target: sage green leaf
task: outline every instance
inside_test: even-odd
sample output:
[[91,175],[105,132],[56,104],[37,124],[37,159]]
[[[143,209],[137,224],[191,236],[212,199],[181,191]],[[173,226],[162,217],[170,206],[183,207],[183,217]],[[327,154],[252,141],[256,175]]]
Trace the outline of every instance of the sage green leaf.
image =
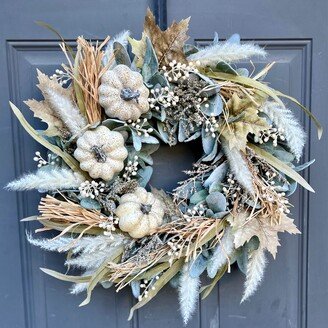
[[311,165],[315,162],[315,159],[312,159],[312,160],[305,163],[301,165],[294,167],[294,170],[298,172],[303,170],[310,166]]
[[133,281],[132,280],[130,284],[133,296],[138,299],[138,298],[140,295],[140,281],[136,280]]
[[214,169],[214,170],[210,175],[205,181],[204,183],[204,187],[208,187],[214,183],[215,182],[222,182],[222,181],[225,177],[227,173],[228,167],[227,162],[225,162],[221,164],[221,165]]
[[146,187],[151,177],[153,172],[153,168],[151,166],[147,166],[143,169],[139,169],[137,173],[140,178],[139,179],[139,183],[141,187]]
[[211,284],[207,285],[208,286],[203,286],[200,290],[202,300],[206,298],[211,292],[213,288],[214,288],[217,283],[221,278],[223,276],[227,269],[227,265],[224,265],[218,272],[212,281]]
[[49,275],[57,279],[64,281],[75,283],[82,283],[89,282],[91,278],[91,276],[76,276],[68,275],[57,272],[56,271],[44,268],[41,268],[39,269],[48,275]]
[[315,192],[305,179],[289,166],[272,155],[264,150],[254,145],[249,143],[248,145],[256,154],[278,170],[279,171],[285,174],[308,190],[314,193]]
[[189,273],[190,277],[194,278],[198,278],[205,270],[207,265],[207,259],[201,254],[197,256],[197,257],[190,265],[189,269]]

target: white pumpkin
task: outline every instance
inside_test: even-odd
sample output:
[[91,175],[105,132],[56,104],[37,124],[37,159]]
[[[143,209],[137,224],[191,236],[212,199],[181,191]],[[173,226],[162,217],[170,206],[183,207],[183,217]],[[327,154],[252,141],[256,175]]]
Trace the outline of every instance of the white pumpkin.
[[131,237],[136,238],[141,238],[150,234],[159,226],[162,224],[164,215],[164,206],[162,202],[156,198],[151,192],[147,192],[145,188],[139,187],[132,193],[127,193],[120,198],[120,204],[117,208],[115,213],[119,220],[119,226],[122,231],[128,232]]
[[124,139],[120,132],[110,131],[106,126],[100,126],[95,129],[86,131],[77,141],[77,147],[74,153],[74,157],[80,162],[80,167],[83,171],[87,171],[92,178],[100,178],[106,181],[112,179],[115,173],[121,171],[124,166],[124,161],[128,155],[127,149],[124,146]]
[[108,70],[101,76],[101,84],[98,90],[99,96],[99,103],[104,109],[107,116],[113,118],[117,118],[124,121],[131,120],[135,121],[144,113],[146,113],[149,109],[148,96],[150,91],[144,85],[142,76],[140,73],[133,71],[126,65],[117,65],[114,69]]

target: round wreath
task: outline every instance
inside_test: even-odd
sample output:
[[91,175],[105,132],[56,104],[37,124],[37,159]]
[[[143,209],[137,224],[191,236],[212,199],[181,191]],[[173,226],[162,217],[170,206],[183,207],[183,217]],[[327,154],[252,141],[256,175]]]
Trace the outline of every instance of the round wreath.
[[[11,102],[11,108],[27,132],[37,141],[49,150],[46,156],[36,153],[34,160],[38,162],[38,170],[10,183],[7,187],[13,190],[25,190],[36,189],[45,194],[39,204],[39,215],[35,217],[44,227],[40,231],[52,229],[61,232],[53,239],[35,239],[28,233],[28,241],[47,250],[68,253],[65,265],[82,269],[82,276],[73,276],[42,268],[46,274],[74,283],[71,293],[88,292],[82,306],[90,301],[92,291],[98,283],[106,287],[115,286],[117,291],[129,285],[138,301],[131,310],[130,318],[135,310],[149,302],[167,282],[178,289],[181,312],[185,323],[189,320],[200,293],[206,297],[218,281],[235,261],[246,277],[242,301],[248,298],[257,288],[263,275],[266,250],[275,258],[279,244],[278,232],[300,233],[289,216],[289,197],[295,190],[297,182],[308,190],[314,191],[297,172],[307,167],[311,162],[298,166],[292,163],[300,160],[306,135],[291,111],[285,107],[280,98],[287,98],[300,106],[316,123],[321,135],[321,127],[311,113],[294,99],[271,88],[262,81],[272,65],[250,75],[246,68],[237,67],[236,63],[255,56],[264,57],[266,53],[262,48],[250,43],[241,44],[238,34],[221,43],[216,34],[212,44],[201,49],[186,43],[189,18],[173,24],[164,32],[155,23],[153,14],[148,10],[141,40],[134,40],[126,30],[112,39],[108,38],[101,43],[92,43],[79,36],[75,53],[64,41],[60,45],[68,61],[50,77],[38,71],[39,88],[45,100],[27,100],[27,104],[34,114],[49,126],[42,132],[33,129]],[[145,189],[152,174],[152,155],[160,146],[160,141],[172,146],[200,138],[204,154],[187,173],[188,177],[171,193],[155,189]],[[210,284],[200,288],[200,277],[205,271],[211,280]]]

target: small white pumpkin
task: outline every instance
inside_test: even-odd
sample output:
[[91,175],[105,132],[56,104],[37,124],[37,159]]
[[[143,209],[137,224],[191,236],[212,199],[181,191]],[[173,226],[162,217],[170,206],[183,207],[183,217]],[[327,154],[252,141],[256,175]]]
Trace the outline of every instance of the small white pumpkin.
[[156,198],[151,192],[147,192],[145,188],[139,187],[132,193],[127,193],[120,198],[120,204],[116,209],[115,213],[119,219],[119,226],[122,231],[128,232],[131,237],[136,238],[141,238],[150,234],[159,226],[162,224],[164,215],[164,206],[162,202]]
[[146,113],[149,109],[148,96],[150,91],[144,85],[142,76],[140,73],[132,71],[127,65],[117,65],[114,69],[108,70],[101,76],[101,84],[98,90],[99,94],[99,103],[104,109],[107,116],[113,118],[117,118],[124,121],[131,120],[135,121],[144,113]]
[[92,178],[100,178],[106,181],[112,179],[115,173],[121,171],[124,166],[124,161],[128,155],[127,149],[124,146],[124,139],[120,132],[110,131],[106,126],[100,126],[95,129],[86,131],[77,141],[77,147],[74,153],[74,157],[80,162],[80,167],[83,171],[87,171]]

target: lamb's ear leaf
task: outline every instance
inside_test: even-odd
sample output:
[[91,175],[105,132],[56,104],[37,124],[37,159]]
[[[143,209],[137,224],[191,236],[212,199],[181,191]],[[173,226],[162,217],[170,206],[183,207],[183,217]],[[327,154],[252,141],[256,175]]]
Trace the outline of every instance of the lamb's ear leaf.
[[149,181],[151,177],[153,172],[153,168],[151,166],[147,166],[143,169],[138,170],[138,175],[140,178],[139,183],[141,187],[145,187]]
[[80,173],[87,179],[89,178],[86,172],[82,171],[79,167],[79,163],[70,155],[67,153],[63,151],[58,147],[52,144],[38,134],[38,132],[28,123],[19,109],[11,102],[9,102],[11,108],[13,112],[23,127],[30,136],[39,143],[55,154],[62,158],[67,165],[75,172],[79,172]]
[[158,72],[158,62],[157,57],[154,50],[151,42],[149,38],[147,36],[146,38],[146,49],[143,66],[142,67],[142,75],[143,77],[145,82],[148,82],[155,73]]
[[184,263],[184,259],[182,258],[172,264],[172,266],[163,273],[158,280],[154,283],[153,287],[156,287],[153,289],[149,290],[147,297],[146,299],[145,296],[142,300],[137,303],[131,308],[128,320],[131,320],[133,316],[135,310],[139,309],[140,308],[149,302],[152,298],[156,296],[160,289],[161,289],[178,273],[181,269]]
[[121,64],[131,67],[131,61],[127,51],[125,47],[120,43],[116,41],[113,44],[113,48],[115,57],[115,61],[117,65]]
[[312,192],[315,192],[305,179],[289,166],[272,155],[264,150],[254,145],[249,143],[248,145],[256,154],[278,170],[279,171],[285,174],[296,182],[303,186],[306,189]]

